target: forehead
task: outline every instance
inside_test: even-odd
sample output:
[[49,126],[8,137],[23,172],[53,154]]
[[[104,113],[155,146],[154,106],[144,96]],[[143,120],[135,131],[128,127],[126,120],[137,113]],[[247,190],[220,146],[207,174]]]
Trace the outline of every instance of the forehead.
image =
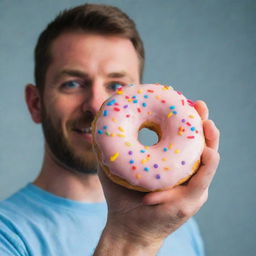
[[72,68],[82,68],[89,69],[92,71],[97,71],[112,72],[116,69],[124,69],[132,73],[139,73],[139,58],[131,41],[128,39],[116,36],[104,36],[96,34],[90,34],[82,32],[66,32],[56,38],[51,47],[51,54],[52,60],[50,66],[57,68],[72,66]]

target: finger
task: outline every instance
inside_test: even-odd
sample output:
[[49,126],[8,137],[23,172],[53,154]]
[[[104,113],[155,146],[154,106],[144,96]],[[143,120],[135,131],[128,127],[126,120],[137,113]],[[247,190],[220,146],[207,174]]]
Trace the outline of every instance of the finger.
[[206,147],[203,152],[201,160],[201,165],[199,169],[195,175],[191,178],[187,186],[184,187],[189,197],[197,198],[202,196],[202,195],[209,187],[216,172],[219,162],[220,157],[218,152],[210,148]]
[[217,151],[219,147],[219,141],[220,133],[219,131],[212,120],[207,120],[203,122],[203,126],[205,139],[207,147],[211,148]]
[[207,106],[205,102],[201,100],[197,100],[199,101],[196,101],[194,106],[200,116],[202,120],[207,120],[209,115],[208,107]]

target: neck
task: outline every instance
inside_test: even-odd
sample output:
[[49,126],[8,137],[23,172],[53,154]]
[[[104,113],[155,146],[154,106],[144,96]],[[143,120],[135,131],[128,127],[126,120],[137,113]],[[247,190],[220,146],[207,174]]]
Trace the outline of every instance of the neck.
[[41,171],[39,175],[33,183],[35,185],[49,192],[61,197],[67,198],[73,200],[84,202],[100,202],[104,201],[104,196],[100,181],[97,174],[89,174],[75,173],[60,165],[56,161],[46,150],[46,151]]

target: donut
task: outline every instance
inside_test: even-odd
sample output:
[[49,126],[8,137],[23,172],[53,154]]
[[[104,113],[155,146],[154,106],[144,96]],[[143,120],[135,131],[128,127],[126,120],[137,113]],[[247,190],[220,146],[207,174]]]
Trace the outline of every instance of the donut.
[[[99,160],[99,164],[106,174],[112,181],[125,187],[131,189],[144,192],[167,190],[185,182],[195,173],[200,164],[200,159],[205,143],[201,119],[194,107],[194,103],[185,97],[181,92],[174,90],[171,86],[156,84],[130,84],[130,85],[119,87],[113,95],[103,103],[93,122],[92,128],[94,149]],[[143,145],[140,141],[138,136],[139,132],[142,128],[147,128],[155,132],[158,137],[158,142],[150,146]]]

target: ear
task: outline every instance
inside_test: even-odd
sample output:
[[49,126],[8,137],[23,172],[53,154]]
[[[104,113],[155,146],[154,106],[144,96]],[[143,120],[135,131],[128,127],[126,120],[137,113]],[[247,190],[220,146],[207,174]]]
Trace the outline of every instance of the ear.
[[41,112],[42,108],[41,99],[39,91],[37,87],[31,84],[28,84],[25,89],[25,97],[27,106],[32,118],[35,123],[41,123]]

